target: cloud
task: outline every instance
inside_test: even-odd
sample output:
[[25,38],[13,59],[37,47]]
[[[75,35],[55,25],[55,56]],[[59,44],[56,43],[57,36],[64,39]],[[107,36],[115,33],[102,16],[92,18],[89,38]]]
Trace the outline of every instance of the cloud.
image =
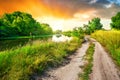
[[109,19],[113,16],[118,12],[120,11],[120,7],[116,5],[113,3],[114,4],[109,4],[110,6],[109,7],[107,6],[108,7],[99,8],[97,12],[96,11],[96,15],[97,15],[102,18],[107,19]]
[[82,26],[82,24],[86,24],[88,21],[89,20],[95,17],[100,17],[102,20],[103,24],[108,23],[104,26],[108,26],[110,22],[105,20],[110,20],[110,18],[116,14],[116,13],[120,11],[120,0],[0,0],[0,15],[1,15],[5,13],[10,13],[16,11],[21,11],[26,12],[32,14],[34,18],[39,18],[41,23],[42,21],[50,24],[55,30],[59,28],[61,29],[62,28],[67,29],[71,29],[75,26]]
[[98,0],[92,0],[88,3],[92,4],[96,3]]
[[112,3],[110,4],[105,4],[104,6],[107,8],[111,8],[113,4]]
[[[44,1],[47,1],[47,6],[52,8],[50,9],[52,10],[56,10],[56,8],[60,14],[61,12],[61,16],[69,18],[74,18],[72,17],[78,18],[84,20],[86,16],[87,17],[88,17],[87,15],[91,16],[88,18],[88,20],[94,17],[98,17],[102,18],[109,19],[119,11],[120,11],[120,6],[118,5],[120,1],[120,0],[51,0],[53,1],[49,0],[43,0],[43,4],[44,3],[45,3]],[[57,8],[56,7],[57,5]]]
[[16,11],[18,10],[30,13],[31,14],[35,17],[46,16],[53,16],[55,17],[68,19],[71,18],[78,18],[82,20],[88,20],[94,17],[106,18],[110,18],[116,13],[119,11],[120,11],[120,5],[119,7],[120,1],[120,0],[20,0],[22,1],[16,0],[0,0],[1,5],[0,6],[0,14],[4,14],[3,13]]
[[106,0],[109,1],[111,3],[116,3],[114,4],[120,5],[120,0]]
[[97,3],[104,4],[108,4],[111,3],[107,0],[98,0]]

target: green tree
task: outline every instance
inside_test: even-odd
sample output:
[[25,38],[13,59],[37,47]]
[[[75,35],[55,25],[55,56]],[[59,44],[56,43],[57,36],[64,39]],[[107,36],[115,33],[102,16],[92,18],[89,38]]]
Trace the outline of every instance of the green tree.
[[111,18],[112,23],[111,24],[111,28],[118,29],[120,29],[120,13],[119,11],[116,15]]
[[49,24],[44,23],[42,24],[41,25],[41,26],[44,32],[42,32],[46,35],[53,34],[52,28],[51,28]]
[[34,18],[33,19],[31,14],[30,16],[30,14],[18,11],[14,12],[10,14],[4,14],[0,19],[0,37],[4,37],[19,36],[29,36],[30,34],[33,35],[39,35],[48,34],[52,34],[52,30],[48,24],[41,24],[37,22]]
[[72,32],[72,36],[79,37],[79,38],[83,38],[84,32],[83,28],[81,27],[75,27]]
[[86,29],[87,34],[91,34],[92,33],[96,30],[98,30],[102,29],[103,26],[100,22],[100,18],[93,18],[90,22],[89,20],[88,27]]
[[56,34],[62,34],[62,30],[57,30],[53,33]]
[[61,33],[64,35],[70,37],[72,36],[72,31],[65,31]]

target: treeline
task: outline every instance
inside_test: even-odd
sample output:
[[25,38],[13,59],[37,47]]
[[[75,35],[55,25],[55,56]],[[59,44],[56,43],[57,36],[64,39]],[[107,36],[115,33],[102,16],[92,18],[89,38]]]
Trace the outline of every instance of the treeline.
[[[0,16],[0,38],[9,37],[24,36],[28,36],[35,35],[33,36],[40,35],[45,35],[52,34],[53,32],[51,28],[48,24],[41,24],[34,19],[30,14],[18,11],[14,12],[10,14],[6,13],[8,14],[4,14],[1,18]],[[85,34],[90,34],[97,30],[98,30],[102,29],[103,25],[99,22],[101,21],[100,18],[96,17],[98,18],[94,18],[88,22],[89,23],[82,26],[84,27],[77,27],[72,30],[73,31],[67,31],[62,33],[68,36],[73,36],[82,37],[84,33]],[[119,11],[116,15],[111,18],[112,23],[110,24],[111,26],[111,28],[118,29],[120,29],[120,13]]]
[[17,11],[15,12],[14,12],[10,14],[5,14],[1,17],[0,18],[0,38],[4,37],[23,36],[38,35],[45,35],[54,33],[52,31],[52,30],[48,24],[41,24],[34,19],[30,14],[18,11]]
[[97,30],[103,29],[102,28],[103,26],[100,22],[100,18],[96,17],[98,18],[93,18],[92,20],[88,22],[89,23],[82,26],[84,27],[76,27],[71,31],[67,31],[63,32],[64,35],[69,36],[73,36],[81,38],[83,38],[85,34],[88,34],[89,35]]

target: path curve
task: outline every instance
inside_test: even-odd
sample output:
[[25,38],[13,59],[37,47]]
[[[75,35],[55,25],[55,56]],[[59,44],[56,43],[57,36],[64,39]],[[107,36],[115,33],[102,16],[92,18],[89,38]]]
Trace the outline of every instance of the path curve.
[[94,41],[95,46],[95,50],[93,58],[94,58],[93,63],[92,73],[90,75],[90,80],[120,80],[120,72],[116,67],[116,66],[111,58],[101,45],[100,43],[94,40],[91,41]]
[[51,75],[49,76],[45,76],[41,79],[39,78],[36,80],[78,80],[78,75],[81,71],[82,73],[82,69],[79,69],[81,68],[79,67],[84,65],[83,62],[84,64],[83,60],[83,56],[85,55],[87,48],[88,50],[89,44],[88,42],[81,45],[83,46],[77,50],[75,54],[76,55],[72,55],[71,58],[70,64],[69,62],[67,65],[61,67],[54,70],[48,71],[47,74]]

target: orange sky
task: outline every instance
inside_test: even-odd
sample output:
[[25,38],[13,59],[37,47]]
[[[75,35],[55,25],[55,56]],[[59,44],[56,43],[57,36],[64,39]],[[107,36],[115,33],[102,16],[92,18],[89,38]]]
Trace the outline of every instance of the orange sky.
[[33,15],[33,17],[45,16],[49,16],[64,17],[68,17],[67,10],[66,13],[63,13],[63,12],[60,8],[59,6],[54,6],[56,7],[52,6],[50,7],[49,5],[44,3],[43,0],[0,0],[0,15],[5,14],[3,13],[8,13],[16,11],[20,11],[27,12]]
[[[107,18],[107,19],[112,17],[112,16],[117,13],[116,12],[120,11],[120,6],[112,2],[115,0],[0,0],[0,15],[2,15],[2,14],[16,11],[20,11],[27,12],[33,15],[33,17],[48,16],[52,16],[60,18],[71,18],[78,17],[78,18],[82,16],[84,18],[82,19],[83,21],[85,17],[86,18],[88,18],[84,16],[88,14],[90,19],[94,17]],[[77,13],[77,17],[76,15]],[[86,20],[88,19],[85,19]]]
[[[36,19],[38,19],[38,21],[43,22],[49,23],[51,25],[52,23],[52,27],[57,29],[58,28],[59,28],[61,24],[61,26],[66,29],[65,25],[66,26],[68,27],[66,28],[70,28],[71,24],[69,23],[73,22],[72,24],[72,28],[74,25],[74,27],[79,25],[85,22],[87,22],[94,17],[98,17],[106,19],[110,19],[111,15],[114,15],[116,11],[118,11],[120,8],[115,5],[111,4],[112,3],[106,4],[106,0],[103,1],[104,0],[0,0],[0,16],[4,14],[5,13],[11,13],[15,11],[20,11],[29,13]],[[101,1],[101,2],[97,3],[96,1]],[[102,1],[104,3],[101,3]],[[112,13],[111,11],[112,9]]]
[[27,12],[33,15],[34,17],[42,15],[44,12],[44,15],[46,11],[47,13],[47,7],[45,7],[42,3],[37,0],[31,1],[33,0],[4,0],[0,2],[0,14],[9,13],[7,12],[21,11]]

